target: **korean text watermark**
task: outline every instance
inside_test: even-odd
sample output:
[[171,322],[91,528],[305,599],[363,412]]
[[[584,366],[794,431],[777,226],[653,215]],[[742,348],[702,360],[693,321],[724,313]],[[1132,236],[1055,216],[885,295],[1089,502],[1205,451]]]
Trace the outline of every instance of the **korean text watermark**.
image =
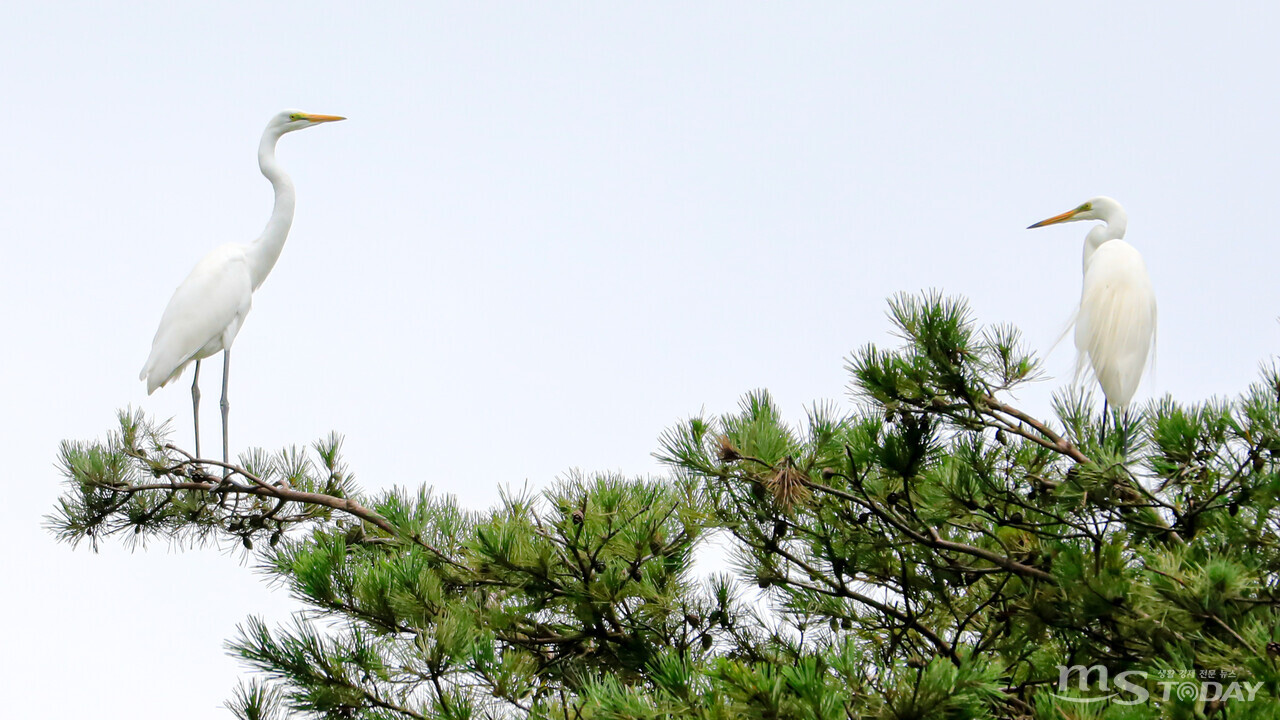
[[[1081,693],[1093,692],[1097,694],[1085,697],[1070,696],[1054,693],[1055,697],[1065,701],[1079,703],[1094,703],[1108,701],[1120,705],[1136,705],[1155,700],[1166,702],[1171,700],[1188,701],[1252,701],[1263,683],[1236,679],[1236,673],[1224,670],[1178,671],[1160,671],[1126,670],[1111,676],[1106,666],[1059,665],[1058,693],[1067,693],[1074,689]],[[1071,682],[1074,675],[1074,688]]]

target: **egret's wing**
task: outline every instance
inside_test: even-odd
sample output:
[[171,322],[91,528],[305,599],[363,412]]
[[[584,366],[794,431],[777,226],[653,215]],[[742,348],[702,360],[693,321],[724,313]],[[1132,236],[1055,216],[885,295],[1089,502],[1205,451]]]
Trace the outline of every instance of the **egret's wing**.
[[1135,393],[1149,357],[1154,338],[1156,315],[1155,298],[1145,266],[1138,251],[1120,239],[1102,244],[1094,254],[1085,273],[1075,335],[1078,350],[1089,357],[1089,363],[1109,402],[1116,407],[1124,407]]
[[152,350],[140,375],[147,383],[149,393],[175,379],[190,361],[206,357],[229,345],[251,305],[252,285],[243,245],[225,245],[214,250],[203,258],[174,292],[163,314],[153,342]]

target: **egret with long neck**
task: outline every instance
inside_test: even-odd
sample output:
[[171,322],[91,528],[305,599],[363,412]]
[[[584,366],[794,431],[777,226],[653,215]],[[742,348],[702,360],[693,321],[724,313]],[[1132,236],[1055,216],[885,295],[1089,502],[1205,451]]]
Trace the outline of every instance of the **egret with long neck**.
[[224,358],[221,399],[223,456],[224,467],[229,463],[228,423],[228,389],[230,348],[251,307],[253,294],[270,273],[281,253],[293,219],[296,199],[292,182],[275,158],[276,143],[284,134],[320,124],[345,119],[339,116],[310,114],[295,110],[285,110],[274,116],[266,127],[259,146],[258,157],[261,172],[272,184],[275,196],[272,213],[261,235],[250,244],[228,244],[216,248],[202,259],[175,291],[163,313],[149,356],[140,374],[140,379],[146,381],[148,394],[178,378],[189,364],[195,363],[191,393],[192,397],[196,456],[200,457],[199,420],[199,374],[201,360],[221,351]]
[[1127,226],[1127,214],[1117,201],[1106,197],[1096,197],[1069,211],[1034,224],[1029,229],[1065,222],[1099,220],[1105,223],[1091,228],[1086,237],[1083,252],[1083,282],[1079,307],[1075,319],[1074,338],[1078,353],[1077,377],[1088,367],[1102,387],[1106,404],[1119,409],[1127,408],[1136,391],[1154,345],[1157,316],[1156,299],[1142,256],[1133,246],[1123,240]]

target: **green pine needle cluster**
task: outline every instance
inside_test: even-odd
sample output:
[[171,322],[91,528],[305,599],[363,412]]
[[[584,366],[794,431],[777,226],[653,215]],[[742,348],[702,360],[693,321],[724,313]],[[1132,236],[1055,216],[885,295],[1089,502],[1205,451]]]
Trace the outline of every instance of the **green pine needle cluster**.
[[[226,647],[255,673],[227,704],[238,718],[538,718],[576,720],[662,718],[1135,720],[1141,718],[1271,718],[1280,704],[1280,513],[1280,372],[1270,367],[1240,398],[1185,405],[1168,398],[1103,419],[1086,393],[1069,389],[1058,396],[1053,419],[1035,418],[1010,403],[1008,391],[1037,378],[1039,366],[1010,327],[981,328],[960,300],[928,294],[894,298],[889,310],[902,344],[894,348],[865,347],[849,359],[851,405],[815,404],[798,425],[788,423],[767,391],[750,393],[736,413],[681,421],[662,436],[658,456],[672,473],[662,480],[571,473],[542,492],[509,492],[487,514],[466,510],[423,487],[364,494],[343,464],[339,437],[274,454],[253,451],[228,468],[191,457],[170,443],[167,426],[125,411],[105,442],[63,444],[60,463],[68,488],[48,522],[59,539],[96,545],[106,537],[244,548],[266,574],[310,608],[284,628],[250,617]],[[1059,687],[1063,666],[1101,666],[1112,677],[1129,670],[1150,698],[1132,705],[1097,688]],[[1160,678],[1209,676],[1250,682],[1250,699],[1168,693]],[[706,579],[695,571],[695,558],[729,553],[732,565]]]

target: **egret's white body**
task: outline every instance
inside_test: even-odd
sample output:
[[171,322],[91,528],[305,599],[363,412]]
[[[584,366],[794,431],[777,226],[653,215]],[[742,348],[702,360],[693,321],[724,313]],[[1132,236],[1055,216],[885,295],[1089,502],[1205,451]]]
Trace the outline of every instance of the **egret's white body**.
[[262,234],[250,244],[228,244],[216,248],[201,260],[174,292],[163,314],[148,358],[140,374],[140,379],[146,382],[148,394],[178,378],[191,362],[197,363],[192,391],[196,431],[196,452],[199,453],[199,362],[220,351],[224,353],[223,398],[224,463],[227,461],[226,434],[227,397],[226,392],[230,349],[252,305],[252,295],[269,274],[281,252],[293,219],[295,204],[295,193],[292,181],[275,160],[275,144],[283,134],[319,124],[344,119],[338,116],[314,115],[287,109],[273,117],[263,134],[258,153],[261,172],[271,183],[275,192],[275,202],[271,216]]
[[254,288],[247,244],[227,244],[217,248],[200,260],[172,296],[164,312],[153,342],[152,350],[140,375],[147,383],[148,394],[178,378],[189,364],[230,348],[251,307]]
[[1122,410],[1131,402],[1153,350],[1157,318],[1156,298],[1141,254],[1123,239],[1127,224],[1127,215],[1117,201],[1099,196],[1070,211],[1035,224],[1032,228],[1064,222],[1101,219],[1105,224],[1092,227],[1086,237],[1083,254],[1083,280],[1080,303],[1075,318],[1074,338],[1078,353],[1077,374],[1090,370],[1101,386],[1108,404]]

